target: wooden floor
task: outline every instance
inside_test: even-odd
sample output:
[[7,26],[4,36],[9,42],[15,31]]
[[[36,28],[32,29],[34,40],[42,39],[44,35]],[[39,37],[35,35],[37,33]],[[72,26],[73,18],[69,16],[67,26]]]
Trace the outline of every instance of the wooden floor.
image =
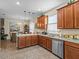
[[[9,41],[2,41],[3,43],[1,44],[3,44],[0,51],[0,59],[60,59],[58,58],[54,55],[48,51],[41,47],[37,45],[38,46],[34,46],[22,49],[19,50],[15,48],[15,43],[13,43]],[[5,43],[4,44],[4,42],[5,42]]]
[[12,42],[9,40],[1,40],[1,50],[8,50],[6,49],[11,50],[11,49],[14,50],[16,49],[16,43]]

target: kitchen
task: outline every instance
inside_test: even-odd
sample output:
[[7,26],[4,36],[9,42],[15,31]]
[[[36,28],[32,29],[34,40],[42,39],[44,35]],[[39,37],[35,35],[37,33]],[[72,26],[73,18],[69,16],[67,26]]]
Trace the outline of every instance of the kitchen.
[[[79,59],[79,29],[78,31],[79,27],[79,22],[78,17],[79,11],[78,7],[79,9],[79,1],[77,0],[63,0],[57,1],[59,0],[55,1],[56,0],[52,1],[52,4],[50,0],[49,7],[50,5],[52,6],[47,8],[49,9],[39,9],[39,12],[35,12],[33,9],[32,12],[29,8],[29,10],[24,8],[24,10],[23,8],[22,0],[21,3],[19,1],[15,3],[17,4],[16,5],[21,8],[17,8],[17,7],[14,9],[13,10],[17,10],[19,9],[23,9],[23,10],[22,12],[22,10],[15,12],[13,11],[12,16],[10,13],[12,12],[12,9],[11,10],[9,8],[3,9],[5,8],[1,9],[0,10],[1,14],[2,13],[0,17],[0,21],[1,27],[0,25],[1,32],[0,49],[1,55],[0,53],[1,59],[13,59],[13,58],[17,59],[22,58],[20,59],[24,58],[23,59],[25,58],[30,59]],[[45,1],[39,1],[39,4],[46,2],[48,2],[47,0]],[[34,1],[25,1],[25,3],[27,2],[31,3]],[[2,4],[5,4],[3,3],[7,1],[2,1],[1,0]],[[9,10],[8,12],[4,11],[5,10]],[[19,15],[17,16],[16,17],[17,12]],[[45,6],[44,7],[40,6],[38,6],[44,8]],[[20,13],[21,13],[22,16],[20,16]],[[26,5],[28,4],[24,4],[24,6]],[[31,6],[33,7],[32,4]],[[33,4],[35,4],[34,2]],[[9,11],[9,15],[8,13]],[[45,4],[46,6],[46,3]],[[56,4],[58,5],[55,5]],[[52,7],[54,8],[51,8]],[[36,57],[33,57],[34,56]]]

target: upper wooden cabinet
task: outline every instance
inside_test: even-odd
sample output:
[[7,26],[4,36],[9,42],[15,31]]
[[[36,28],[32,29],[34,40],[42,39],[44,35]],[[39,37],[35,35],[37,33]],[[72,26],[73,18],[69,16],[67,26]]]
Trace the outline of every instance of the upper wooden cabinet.
[[58,14],[58,21],[57,25],[59,26],[57,26],[59,30],[60,29],[74,29],[79,28],[79,16],[78,18],[79,12],[79,1],[77,2],[76,2],[72,4],[66,6],[57,10],[58,11],[57,16]]
[[36,24],[39,29],[47,29],[48,20],[48,16],[42,15],[44,16],[41,16],[37,18],[37,24]]
[[64,24],[65,27],[63,28],[73,28],[73,19],[74,21],[73,12],[74,14],[73,9],[73,5],[68,5],[70,6],[66,6],[64,9],[64,16],[63,16],[65,21],[64,22],[65,26]]
[[64,12],[64,9],[59,9],[57,13],[57,17],[58,15],[57,20],[58,18],[57,24],[57,28],[64,28],[64,14],[63,16]]
[[79,28],[79,2],[78,2],[74,4],[74,13],[75,25],[74,24],[75,28]]

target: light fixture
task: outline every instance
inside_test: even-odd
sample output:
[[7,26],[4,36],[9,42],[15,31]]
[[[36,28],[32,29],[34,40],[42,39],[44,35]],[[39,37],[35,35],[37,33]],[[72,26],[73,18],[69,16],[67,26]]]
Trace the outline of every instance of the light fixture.
[[15,3],[18,5],[20,5],[20,2],[18,1]]

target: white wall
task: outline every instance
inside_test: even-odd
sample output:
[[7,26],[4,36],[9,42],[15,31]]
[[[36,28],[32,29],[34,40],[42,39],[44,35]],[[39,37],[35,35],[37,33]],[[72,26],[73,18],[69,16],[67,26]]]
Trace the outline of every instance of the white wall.
[[56,14],[57,14],[57,9],[58,9],[66,5],[67,5],[67,3],[63,3],[61,4],[56,7],[51,9],[44,13],[45,15],[52,16]]
[[32,32],[33,33],[35,29],[35,22],[34,21],[30,21],[29,28],[31,33]]
[[9,19],[5,18],[4,25],[5,30],[5,34],[9,34],[8,35],[7,39],[10,39],[10,32],[9,23]]

